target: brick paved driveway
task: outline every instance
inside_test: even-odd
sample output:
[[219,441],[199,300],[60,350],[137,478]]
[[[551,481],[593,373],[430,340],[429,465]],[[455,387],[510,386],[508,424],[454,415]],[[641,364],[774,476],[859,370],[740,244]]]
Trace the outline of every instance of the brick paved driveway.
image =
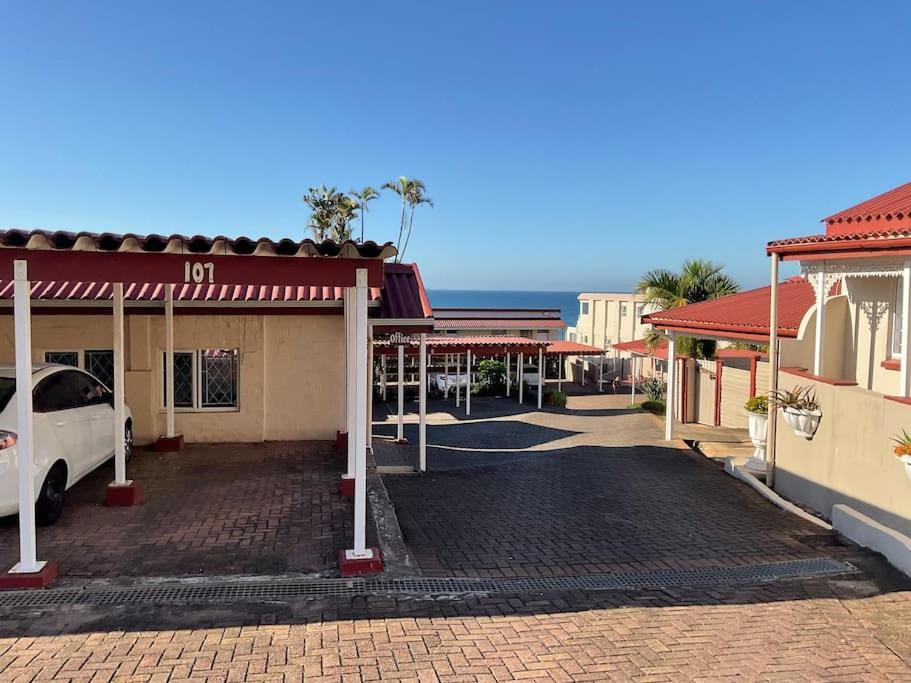
[[[430,472],[424,477],[389,475],[384,478],[405,536],[426,575],[537,576],[594,573],[635,569],[668,569],[717,565],[734,565],[845,554],[848,550],[837,545],[832,535],[771,505],[752,490],[725,474],[718,465],[661,441],[661,430],[650,416],[613,407],[626,397],[588,396],[580,410],[495,416],[461,424],[440,417],[428,430]],[[520,454],[499,450],[513,432],[535,443],[534,451]]]
[[[350,544],[352,515],[349,501],[336,494],[342,462],[326,442],[227,445],[192,445],[179,454],[161,454],[139,449],[129,467],[130,476],[141,483],[147,500],[136,508],[107,508],[102,505],[105,487],[114,478],[112,465],[98,469],[67,492],[63,517],[55,526],[38,529],[39,557],[57,560],[62,577],[106,577],[305,572],[336,573],[336,552]],[[0,519],[0,566],[8,567],[16,562],[18,547],[17,518]]]
[[449,468],[421,477],[384,477],[426,573],[494,574],[579,573],[617,568],[634,569],[713,564],[748,564],[775,558],[834,556],[854,562],[861,571],[839,576],[748,585],[655,590],[533,593],[433,599],[398,595],[297,599],[280,602],[146,607],[67,606],[50,609],[0,608],[0,680],[79,680],[498,681],[830,680],[834,681],[911,680],[911,593],[908,582],[870,554],[836,545],[833,538],[769,506],[718,470],[656,440],[656,425],[646,416],[614,411],[618,406],[587,399],[576,412],[516,415],[524,435],[542,426],[541,437],[525,452],[484,447],[484,435],[491,425],[446,430],[430,455]]

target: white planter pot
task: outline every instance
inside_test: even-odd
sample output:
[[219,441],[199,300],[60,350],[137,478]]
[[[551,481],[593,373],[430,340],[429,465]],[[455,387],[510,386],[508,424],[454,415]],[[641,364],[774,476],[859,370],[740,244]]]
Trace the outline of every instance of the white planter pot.
[[911,455],[904,455],[900,457],[900,459],[904,466],[905,472],[908,478],[911,479]]
[[751,441],[754,446],[754,451],[752,456],[746,463],[746,467],[752,470],[765,473],[766,469],[766,462],[765,457],[767,434],[767,415],[748,412],[749,424],[749,434]]
[[806,410],[800,410],[788,407],[783,409],[784,418],[787,423],[794,431],[797,436],[803,437],[809,439],[813,437],[818,427],[822,415],[819,410],[810,411]]

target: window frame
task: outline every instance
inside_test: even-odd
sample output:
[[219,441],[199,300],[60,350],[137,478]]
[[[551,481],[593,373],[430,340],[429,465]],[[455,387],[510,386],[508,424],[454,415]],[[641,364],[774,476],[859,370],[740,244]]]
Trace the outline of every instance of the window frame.
[[580,303],[580,316],[585,316],[589,315],[590,307],[590,300],[581,300]]
[[901,278],[898,277],[892,301],[892,309],[890,319],[889,358],[895,360],[901,360],[904,356],[904,350],[896,351],[897,347],[901,344],[902,326],[908,322],[901,320],[903,310],[903,304],[902,300],[903,288]]
[[[192,406],[174,406],[175,413],[224,413],[241,412],[241,381],[240,376],[241,356],[239,348],[235,347],[223,347],[235,352],[237,361],[236,366],[237,370],[235,381],[236,387],[235,406],[202,406],[202,366],[200,362],[200,354],[207,349],[175,348],[173,354],[191,354]],[[165,395],[167,350],[160,350],[160,369],[161,375],[159,409],[159,413],[166,413],[168,409],[165,403]]]

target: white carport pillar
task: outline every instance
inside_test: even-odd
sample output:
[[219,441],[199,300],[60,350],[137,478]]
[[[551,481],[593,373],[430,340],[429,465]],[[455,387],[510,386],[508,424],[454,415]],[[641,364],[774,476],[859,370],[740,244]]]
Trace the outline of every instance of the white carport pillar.
[[519,404],[523,404],[524,382],[524,352],[520,352],[518,355],[518,367],[517,371],[518,387],[518,400]]
[[562,393],[562,387],[564,367],[565,359],[563,354],[558,354],[558,391]]
[[471,373],[472,355],[470,349],[466,351],[466,394],[465,398],[466,416],[470,416],[471,408]]
[[507,351],[506,358],[506,397],[510,397],[511,371],[510,364],[511,366],[511,354]]
[[[114,429],[115,477],[114,484],[122,486],[127,484],[126,475],[125,430],[125,375],[124,352],[124,292],[122,283],[113,283],[113,345],[114,367]],[[173,395],[169,404],[173,404]]]
[[674,437],[674,424],[676,408],[676,336],[674,332],[670,332],[669,335],[667,351],[667,364],[668,370],[666,394],[665,429],[665,440],[671,441]]
[[426,333],[421,332],[420,336],[419,359],[419,378],[420,382],[419,395],[419,468],[420,472],[426,472],[427,462],[426,415],[427,409],[427,352]]
[[456,354],[455,381],[455,404],[456,408],[460,407],[460,387],[461,377],[460,373],[461,369],[461,354]]
[[404,442],[404,364],[405,360],[404,345],[399,344],[397,348],[397,435],[397,441]]
[[[769,395],[773,397],[778,393],[778,366],[779,360],[778,337],[778,330],[779,264],[780,256],[773,252],[771,259],[770,308],[769,364]],[[766,486],[774,487],[774,472],[776,452],[776,444],[778,409],[774,402],[770,401],[767,426],[766,463]]]
[[33,422],[31,333],[30,292],[31,288],[27,272],[27,260],[15,260],[14,265],[14,319],[16,378],[16,399],[18,434],[17,441],[20,559],[9,573],[36,573],[42,570],[46,563],[37,561],[36,538]]
[[366,547],[366,478],[367,426],[368,351],[367,286],[368,278],[366,269],[357,269],[356,273],[354,334],[355,350],[355,414],[354,426],[355,462],[354,517],[354,549],[353,559],[366,557],[370,554]]
[[344,307],[346,351],[346,431],[348,436],[347,443],[347,468],[345,478],[355,478],[355,429],[356,401],[356,368],[355,309],[355,289],[349,287],[344,290]]
[[167,284],[165,298],[165,328],[166,344],[165,375],[167,400],[166,413],[166,436],[171,438],[176,436],[175,415],[175,388],[174,365],[174,284]]
[[537,405],[538,410],[541,410],[543,405],[543,394],[545,374],[545,361],[543,348],[539,348],[539,355],[538,353],[539,361]]
[[631,354],[631,403],[635,403],[636,385],[636,373],[637,357],[635,354]]
[[911,355],[911,259],[904,261],[902,280],[902,327],[900,332],[901,336],[901,364],[900,395],[904,397],[911,397],[911,363],[909,359]]
[[824,349],[825,311],[826,294],[826,261],[819,261],[818,280],[816,283],[816,300],[817,304],[816,319],[816,331],[814,365],[814,374],[821,377],[823,373]]

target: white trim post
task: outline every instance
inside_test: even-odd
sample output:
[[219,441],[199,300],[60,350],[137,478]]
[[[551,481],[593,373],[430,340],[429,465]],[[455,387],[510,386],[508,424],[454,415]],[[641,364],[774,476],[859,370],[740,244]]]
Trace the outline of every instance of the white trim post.
[[460,382],[461,378],[460,374],[461,368],[461,354],[456,353],[456,357],[455,378],[456,378],[455,385],[455,404],[456,408],[460,407]]
[[355,406],[356,417],[354,421],[355,435],[355,462],[354,517],[354,557],[367,557],[369,553],[366,548],[366,497],[367,409],[368,365],[367,270],[359,268],[356,272],[355,307],[355,393],[356,397]]
[[113,283],[113,322],[114,390],[114,421],[115,485],[126,485],[125,428],[125,380],[124,357],[124,292],[122,283]]
[[506,397],[510,397],[510,383],[511,375],[510,369],[511,361],[511,353],[507,351],[506,358]]
[[381,355],[381,389],[382,401],[385,403],[387,400],[387,356],[385,353]]
[[444,400],[448,398],[449,391],[450,385],[449,379],[450,373],[450,354],[444,354]]
[[816,313],[816,331],[814,365],[814,374],[817,376],[823,376],[824,346],[825,312],[826,293],[826,261],[819,261],[818,279],[816,291],[817,310]]
[[419,360],[419,377],[420,381],[419,398],[419,468],[421,472],[426,472],[427,462],[426,415],[427,409],[427,352],[426,333],[421,332],[420,337]]
[[667,376],[665,430],[665,440],[669,441],[674,438],[674,422],[676,409],[676,335],[674,332],[670,332],[668,336],[667,357]]
[[35,502],[33,418],[32,391],[32,375],[30,285],[27,272],[27,260],[15,260],[14,265],[14,320],[16,375],[16,402],[18,433],[17,441],[20,560],[12,569],[10,573],[33,573],[41,571],[46,563],[37,560]]
[[543,392],[545,376],[545,361],[543,348],[539,348],[539,362],[538,385],[538,391],[537,404],[538,410],[541,410],[543,405]]
[[471,410],[471,370],[472,356],[471,351],[469,348],[466,352],[466,394],[465,398],[466,416],[470,416]]
[[404,361],[405,363],[404,345],[399,344],[397,348],[397,362],[398,366],[397,379],[397,435],[396,439],[399,443],[404,441]]
[[904,261],[902,280],[902,314],[901,345],[901,362],[900,395],[904,397],[911,397],[911,364],[909,360],[911,356],[911,259]]
[[372,451],[372,437],[373,407],[375,372],[373,337],[372,327],[368,323],[367,356],[367,375],[368,381],[366,397],[366,447]]
[[604,364],[605,354],[602,353],[600,357],[599,364],[598,390],[603,393],[603,368]]
[[518,399],[520,406],[523,402],[524,386],[524,352],[520,352],[518,356],[518,367],[517,371],[518,385]]
[[166,364],[165,372],[166,390],[166,436],[171,438],[176,436],[175,413],[175,388],[174,365],[174,284],[166,284],[165,289],[165,312]]
[[[775,397],[778,390],[778,364],[779,360],[778,333],[779,259],[779,254],[773,252],[771,259],[770,317],[769,348],[769,388],[770,396]],[[778,409],[774,403],[770,403],[767,424],[766,462],[766,485],[771,488],[774,484],[774,473],[776,454],[776,444]]]
[[564,367],[565,359],[563,354],[558,354],[558,391],[562,393],[562,387]]
[[631,354],[631,404],[635,403],[636,387],[636,371],[637,357],[635,354]]
[[346,395],[347,469],[344,478],[354,478],[355,474],[356,448],[355,440],[356,392],[356,341],[355,316],[356,310],[355,303],[355,288],[347,287],[344,292],[346,364]]

